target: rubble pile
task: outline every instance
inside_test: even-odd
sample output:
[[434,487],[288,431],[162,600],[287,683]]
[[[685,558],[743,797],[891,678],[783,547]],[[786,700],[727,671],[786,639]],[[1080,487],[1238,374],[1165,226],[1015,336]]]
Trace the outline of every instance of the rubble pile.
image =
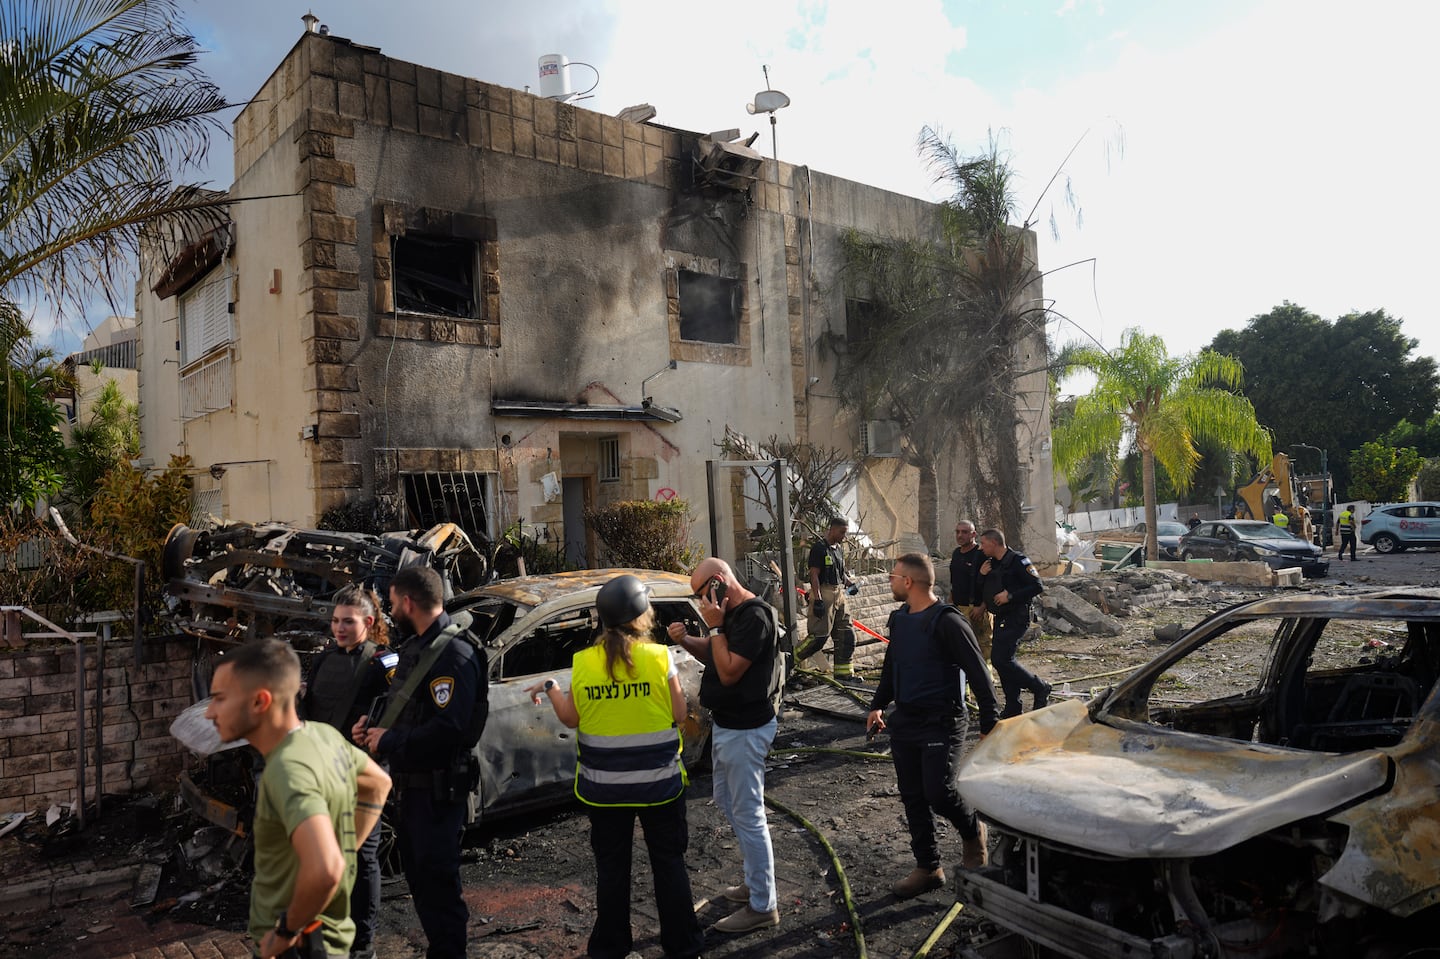
[[1200,585],[1192,578],[1173,571],[1143,568],[1127,569],[1095,576],[1066,576],[1046,580],[1046,591],[1036,603],[1042,629],[1047,632],[1068,634],[1076,632],[1115,636],[1124,631],[1119,619],[1133,616],[1137,610],[1156,608],[1173,602],[1178,598],[1197,589]]

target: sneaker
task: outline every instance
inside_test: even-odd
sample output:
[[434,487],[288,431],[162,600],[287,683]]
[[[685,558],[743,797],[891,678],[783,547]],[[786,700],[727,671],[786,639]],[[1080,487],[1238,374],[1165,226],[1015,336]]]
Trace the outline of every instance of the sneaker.
[[892,885],[891,890],[894,895],[902,899],[909,899],[929,891],[943,887],[945,880],[944,870],[938,867],[931,869],[916,867],[903,879]]
[[1048,682],[1041,680],[1041,688],[1033,692],[1034,700],[1034,704],[1032,708],[1037,710],[1046,707],[1049,703],[1049,698],[1053,688]]
[[978,835],[975,839],[962,839],[962,855],[961,866],[967,870],[976,870],[988,865],[988,830],[985,823],[977,820]]
[[763,912],[754,909],[747,904],[739,910],[717,921],[713,926],[716,931],[733,934],[746,933],[760,928],[776,926],[780,920],[778,908]]
[[750,893],[747,885],[743,884],[733,885],[725,888],[721,894],[723,898],[729,901],[737,903],[748,903],[750,898]]

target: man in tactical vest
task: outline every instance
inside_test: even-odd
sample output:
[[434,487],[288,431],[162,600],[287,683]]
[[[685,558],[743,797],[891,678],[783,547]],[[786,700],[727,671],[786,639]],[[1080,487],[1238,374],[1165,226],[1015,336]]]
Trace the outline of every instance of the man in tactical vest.
[[[972,812],[966,808],[955,786],[967,726],[965,691],[968,679],[978,707],[982,734],[989,732],[997,722],[994,690],[968,618],[952,605],[940,603],[933,591],[934,569],[930,558],[917,552],[900,556],[889,577],[893,598],[906,604],[890,615],[889,640],[876,693],[867,716],[867,732],[889,729],[897,783],[908,825],[916,867],[891,889],[902,900],[943,886],[945,880],[936,837],[934,813],[940,813],[956,827],[962,838],[962,867],[979,869],[987,860],[985,829]],[[887,722],[882,711],[893,702],[895,706]]]
[[462,613],[453,620],[443,610],[443,585],[437,573],[427,567],[411,566],[398,571],[390,583],[391,616],[399,633],[410,637],[403,643],[389,701],[378,723],[372,727],[363,717],[353,728],[356,740],[389,765],[399,796],[400,815],[397,836],[404,871],[420,921],[428,940],[427,959],[462,959],[466,954],[468,911],[464,902],[459,871],[461,837],[465,825],[469,794],[478,783],[478,762],[473,754],[488,716],[487,662],[484,650],[468,635],[469,616]]
[[1337,528],[1339,543],[1337,554],[1340,561],[1344,561],[1344,552],[1348,543],[1350,551],[1350,558],[1352,562],[1356,561],[1356,516],[1353,504],[1348,504],[1337,516]]
[[1031,620],[1031,601],[1044,591],[1038,572],[1027,556],[1006,547],[1004,533],[992,527],[981,534],[980,545],[987,558],[979,570],[984,578],[983,593],[987,607],[994,613],[992,644],[992,661],[999,675],[1005,702],[999,718],[1005,719],[1022,713],[1020,693],[1023,688],[1032,692],[1035,710],[1047,706],[1051,688],[1049,684],[1019,664],[1016,659],[1020,642],[1027,635]]
[[827,640],[834,638],[834,676],[839,679],[858,678],[852,666],[855,637],[846,602],[846,588],[853,584],[845,569],[841,545],[848,532],[848,520],[837,515],[830,520],[825,536],[813,544],[808,555],[809,596],[810,608],[807,620],[808,639],[794,652],[797,663],[821,651]]

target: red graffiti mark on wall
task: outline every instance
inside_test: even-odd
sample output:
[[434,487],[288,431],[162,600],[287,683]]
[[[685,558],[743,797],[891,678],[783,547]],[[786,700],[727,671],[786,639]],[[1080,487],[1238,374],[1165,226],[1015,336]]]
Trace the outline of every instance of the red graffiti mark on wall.
[[667,487],[662,487],[656,491],[654,498],[656,501],[665,502],[675,499],[678,494],[674,489]]

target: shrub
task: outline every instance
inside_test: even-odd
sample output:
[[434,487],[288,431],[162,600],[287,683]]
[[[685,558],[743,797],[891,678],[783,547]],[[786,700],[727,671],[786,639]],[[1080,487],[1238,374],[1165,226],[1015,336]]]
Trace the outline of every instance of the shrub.
[[686,574],[703,556],[703,548],[689,539],[692,522],[687,501],[675,499],[667,502],[643,501],[624,501],[584,512],[586,521],[604,546],[606,565],[653,569]]

